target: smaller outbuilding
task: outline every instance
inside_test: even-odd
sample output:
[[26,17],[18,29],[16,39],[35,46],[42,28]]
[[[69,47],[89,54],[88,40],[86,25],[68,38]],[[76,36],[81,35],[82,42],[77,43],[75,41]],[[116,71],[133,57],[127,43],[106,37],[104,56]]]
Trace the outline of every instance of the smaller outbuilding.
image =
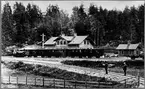
[[125,56],[134,57],[138,57],[139,56],[141,51],[142,51],[142,48],[140,43],[135,44],[131,44],[130,43],[126,44],[119,44],[119,45],[116,49],[118,52],[119,56]]

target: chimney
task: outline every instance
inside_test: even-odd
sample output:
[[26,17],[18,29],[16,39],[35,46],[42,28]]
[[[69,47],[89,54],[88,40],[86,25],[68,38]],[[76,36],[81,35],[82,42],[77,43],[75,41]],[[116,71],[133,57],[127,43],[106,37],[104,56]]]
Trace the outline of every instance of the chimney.
[[127,49],[128,49],[131,43],[130,40],[127,42]]
[[63,36],[65,36],[65,34],[60,35]]
[[74,37],[78,36],[77,35],[77,33],[74,33]]
[[65,33],[61,32],[61,36],[65,36]]

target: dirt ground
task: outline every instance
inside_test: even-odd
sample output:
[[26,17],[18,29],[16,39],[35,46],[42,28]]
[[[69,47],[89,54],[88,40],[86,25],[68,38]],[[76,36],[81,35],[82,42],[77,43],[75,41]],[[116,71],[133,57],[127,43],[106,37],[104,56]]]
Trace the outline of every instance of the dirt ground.
[[[80,58],[82,59],[78,58],[32,58],[34,57],[28,58],[23,58],[19,57],[21,58],[9,57],[2,57],[2,60],[5,61],[22,61],[26,63],[33,64],[38,64],[45,65],[51,67],[56,67],[60,69],[66,70],[68,71],[77,73],[82,74],[86,74],[90,76],[105,77],[107,79],[111,79],[113,81],[120,81],[126,79],[130,77],[134,77],[131,75],[124,76],[122,73],[118,73],[112,72],[110,71],[108,75],[106,75],[104,70],[93,69],[91,68],[81,67],[77,66],[67,65],[60,63],[61,61],[66,60],[90,60],[97,61],[102,60],[109,61],[107,60],[115,61],[119,61],[130,60],[129,58],[123,57],[106,58],[97,59],[95,57],[94,59],[92,58],[93,59]],[[142,78],[141,78],[141,79],[145,80]]]

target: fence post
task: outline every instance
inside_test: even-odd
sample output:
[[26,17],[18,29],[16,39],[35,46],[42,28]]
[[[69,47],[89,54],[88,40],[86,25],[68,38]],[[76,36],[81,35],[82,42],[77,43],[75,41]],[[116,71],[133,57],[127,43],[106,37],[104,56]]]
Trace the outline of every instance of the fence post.
[[17,77],[17,86],[18,84],[18,75]]
[[65,78],[64,80],[64,89],[65,87]]
[[43,88],[44,86],[44,77],[43,79]]
[[74,83],[75,83],[75,89],[76,89],[76,79]]
[[126,88],[126,78],[125,80],[125,84],[124,88]]
[[55,89],[55,79],[53,80],[54,86]]
[[9,76],[9,85],[10,83],[10,74]]
[[87,89],[87,81],[85,79],[85,85],[86,89]]
[[27,74],[26,76],[26,86],[27,84]]
[[35,86],[36,84],[36,76],[35,78]]
[[138,88],[140,84],[140,76],[138,74]]
[[100,81],[98,81],[98,88],[100,88]]

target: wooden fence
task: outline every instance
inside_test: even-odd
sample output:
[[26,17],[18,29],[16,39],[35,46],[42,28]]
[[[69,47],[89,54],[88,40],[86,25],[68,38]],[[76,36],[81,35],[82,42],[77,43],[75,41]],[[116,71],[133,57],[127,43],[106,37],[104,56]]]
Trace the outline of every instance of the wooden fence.
[[[69,80],[59,79],[52,79],[40,77],[27,77],[29,76],[22,77],[18,76],[20,77],[9,76],[8,78],[2,78],[2,84],[10,84],[23,85],[38,86],[46,87],[51,88],[76,88],[74,89],[79,88],[81,87],[86,89],[89,88],[121,88],[119,87],[124,88],[130,88],[139,86],[139,82],[133,82],[130,84],[127,83],[127,79],[126,79],[122,81],[121,80],[120,83],[117,83],[116,84],[112,82],[100,82],[84,81]],[[125,82],[123,83],[121,83],[121,82]]]

